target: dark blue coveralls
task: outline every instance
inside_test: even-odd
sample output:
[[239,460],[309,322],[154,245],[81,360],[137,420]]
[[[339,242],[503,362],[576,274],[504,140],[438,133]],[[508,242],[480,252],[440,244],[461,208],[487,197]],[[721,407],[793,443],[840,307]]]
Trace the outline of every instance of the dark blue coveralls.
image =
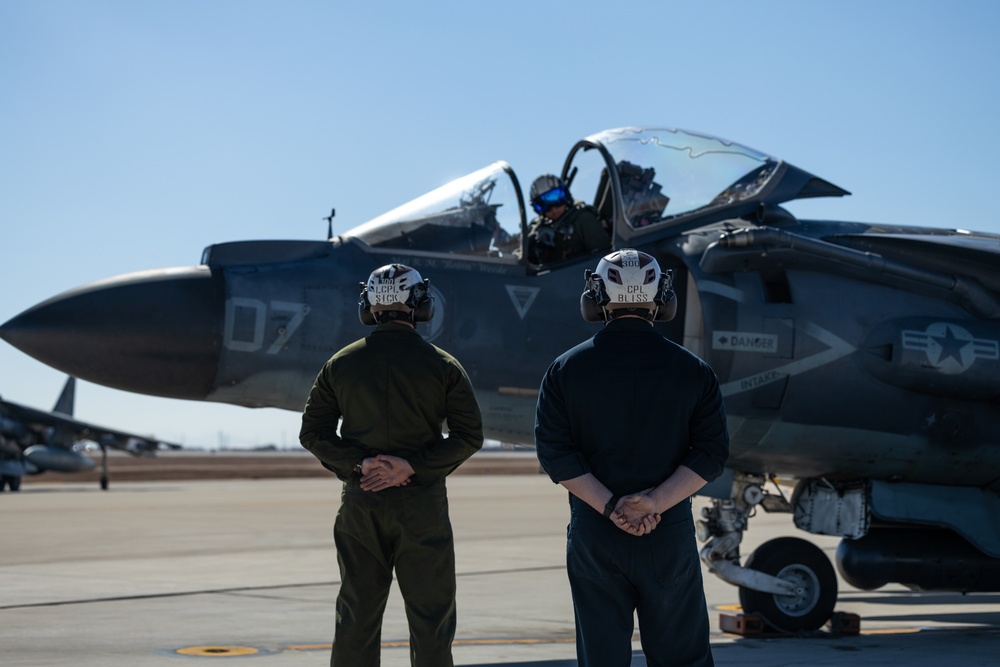
[[[535,433],[538,458],[545,472],[557,483],[591,473],[615,494],[625,495],[656,487],[683,464],[708,482],[720,476],[728,456],[728,436],[724,407],[717,377],[707,363],[664,337],[645,320],[628,318],[611,321],[596,335],[557,358],[544,375],[537,403]],[[641,643],[649,667],[670,665],[713,666],[709,636],[709,625],[690,502],[681,502],[663,514],[660,525],[648,535],[637,537],[627,533],[570,493],[571,518],[568,529],[567,566],[576,616],[578,661],[581,667],[627,667],[630,663],[634,612],[638,613]]]

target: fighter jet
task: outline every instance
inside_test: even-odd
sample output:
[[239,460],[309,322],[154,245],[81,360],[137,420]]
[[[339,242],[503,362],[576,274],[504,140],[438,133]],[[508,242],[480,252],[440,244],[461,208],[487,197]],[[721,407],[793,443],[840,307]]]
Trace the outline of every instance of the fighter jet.
[[[714,574],[738,586],[743,609],[786,631],[815,630],[832,617],[837,594],[836,570],[822,551],[806,539],[786,537],[766,543],[744,559],[738,547],[757,509],[792,514],[795,526],[808,533],[841,536],[836,565],[847,583],[867,590],[895,581],[919,590],[998,591],[1000,581],[1000,236],[969,231],[798,219],[781,205],[800,198],[848,196],[848,191],[779,159],[727,140],[678,129],[620,128],[585,137],[570,148],[560,173],[576,200],[594,207],[609,227],[609,248],[634,247],[653,254],[672,275],[680,306],[675,320],[657,325],[665,335],[708,361],[723,385],[732,438],[727,475],[704,491],[713,499],[699,522],[703,561]],[[510,443],[531,443],[537,386],[551,360],[596,331],[579,315],[585,270],[596,267],[597,255],[570,257],[543,266],[529,263],[525,194],[511,165],[501,160],[332,238],[314,241],[244,241],[208,246],[198,265],[123,275],[74,289],[33,307],[0,327],[3,339],[51,366],[106,386],[153,395],[300,411],[321,364],[341,346],[366,334],[358,316],[358,284],[373,268],[398,261],[415,267],[430,280],[436,314],[419,331],[461,360],[477,389],[488,437]]]
[[155,451],[161,449],[181,449],[179,445],[92,425],[73,418],[75,399],[75,378],[70,375],[52,411],[48,412],[0,399],[0,492],[7,486],[12,491],[19,491],[23,475],[39,474],[45,471],[68,472],[87,472],[97,467],[92,459],[84,455],[88,443],[94,443],[102,452],[100,487],[106,491],[109,485],[107,454],[109,448],[122,450],[136,456],[153,456]]

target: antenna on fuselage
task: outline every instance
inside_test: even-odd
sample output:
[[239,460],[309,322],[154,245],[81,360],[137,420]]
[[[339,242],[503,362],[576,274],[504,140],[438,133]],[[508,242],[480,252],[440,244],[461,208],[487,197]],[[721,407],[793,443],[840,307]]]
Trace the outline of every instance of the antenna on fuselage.
[[335,216],[335,209],[331,209],[330,215],[321,219],[328,221],[328,229],[327,240],[332,239],[332,221]]

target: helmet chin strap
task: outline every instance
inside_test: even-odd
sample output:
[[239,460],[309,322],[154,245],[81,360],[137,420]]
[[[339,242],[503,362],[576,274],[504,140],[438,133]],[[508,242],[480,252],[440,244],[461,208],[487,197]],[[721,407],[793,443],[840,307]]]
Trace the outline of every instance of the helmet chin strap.
[[413,318],[413,311],[389,310],[385,310],[383,311],[373,311],[376,322],[380,324],[394,321],[398,321],[412,325],[414,325]]
[[614,308],[616,309],[605,308],[605,324],[622,317],[631,316],[640,317],[651,323],[656,315],[656,306],[652,308],[639,307],[631,308]]

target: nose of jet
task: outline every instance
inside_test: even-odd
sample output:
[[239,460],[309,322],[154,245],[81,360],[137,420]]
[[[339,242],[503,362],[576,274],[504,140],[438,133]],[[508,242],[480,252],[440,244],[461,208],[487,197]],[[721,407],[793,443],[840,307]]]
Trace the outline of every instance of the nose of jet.
[[27,310],[0,326],[0,338],[40,361],[81,379],[127,391],[184,399],[204,399],[213,388],[219,363],[223,329],[224,284],[221,278],[213,276],[207,267],[188,267],[127,274],[89,284],[58,295]]

